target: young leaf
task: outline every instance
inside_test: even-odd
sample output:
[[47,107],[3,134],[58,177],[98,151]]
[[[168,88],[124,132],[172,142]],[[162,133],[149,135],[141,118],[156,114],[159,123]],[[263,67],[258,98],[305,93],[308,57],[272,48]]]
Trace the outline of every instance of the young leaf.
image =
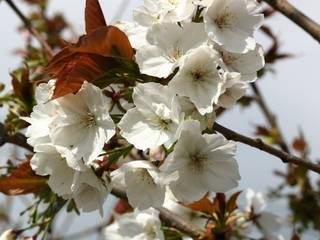
[[41,189],[42,187],[46,186],[47,178],[36,175],[33,171],[30,166],[30,162],[29,161],[25,161],[19,165],[16,170],[15,170],[8,176],[0,177],[0,192],[1,192],[7,195],[19,195],[33,193],[38,193]]
[[223,219],[225,215],[226,209],[226,198],[225,194],[221,193],[217,193],[215,198],[213,202],[214,212],[217,213],[220,218]]
[[187,207],[193,210],[198,211],[209,214],[212,214],[215,210],[212,200],[211,202],[207,196],[205,196],[205,197],[198,201],[189,205],[187,205]]
[[101,27],[105,27],[108,25],[107,24],[100,5],[98,0],[87,0],[86,2],[85,13],[85,17],[86,33],[90,33],[96,30],[97,28]]
[[228,199],[227,204],[227,210],[230,214],[231,213],[238,208],[237,202],[238,198],[242,191],[239,191],[235,193]]
[[117,57],[129,59],[132,59],[134,54],[133,49],[127,37],[124,32],[123,32],[118,28],[114,26],[109,26],[107,27],[101,27],[93,31],[89,34],[85,35],[81,37],[76,45],[71,48],[72,51],[79,52],[95,54],[101,55],[105,57]]
[[24,110],[30,113],[32,111],[33,105],[33,97],[34,93],[33,86],[32,82],[29,77],[30,73],[27,65],[25,68],[22,68],[12,73],[11,74],[12,79],[11,83],[13,88],[13,92],[14,96],[18,98],[20,100],[23,105]]
[[55,73],[50,69],[47,71],[57,78],[54,95],[55,98],[65,95],[69,93],[75,93],[80,89],[82,85],[85,80],[90,81],[91,79],[95,79],[103,75],[103,73],[107,71],[109,66],[111,62],[106,58],[97,55],[87,54],[74,54],[68,57],[62,59],[60,64],[64,67]]
[[63,50],[53,57],[47,68],[47,73],[57,80],[54,94],[54,98],[60,97],[69,93],[74,93],[78,91],[84,81],[92,82],[105,74],[109,70],[116,66],[116,62],[114,58],[132,59],[134,55],[134,52],[126,35],[119,29],[113,26],[101,27],[87,35],[81,37],[77,44],[71,44],[64,48]]

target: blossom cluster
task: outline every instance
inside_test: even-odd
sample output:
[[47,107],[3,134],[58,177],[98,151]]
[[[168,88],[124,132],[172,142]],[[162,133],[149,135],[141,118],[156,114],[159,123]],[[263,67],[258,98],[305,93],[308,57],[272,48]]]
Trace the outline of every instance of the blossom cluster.
[[[216,108],[230,108],[243,96],[249,83],[256,80],[258,71],[265,65],[262,48],[253,37],[253,32],[261,25],[263,17],[255,0],[214,0],[210,1],[180,0],[145,0],[143,6],[135,10],[133,23],[118,24],[127,34],[136,52],[135,59],[142,74],[168,80],[166,85],[155,82],[138,83],[132,88],[131,104],[124,104],[119,110],[121,117],[120,122],[115,117],[112,99],[105,94],[105,90],[85,81],[80,90],[52,100],[55,84],[54,80],[39,85],[36,90],[36,104],[30,117],[24,119],[31,124],[27,131],[28,143],[34,147],[35,153],[31,160],[31,166],[38,175],[50,175],[48,183],[53,192],[66,199],[74,199],[76,206],[84,211],[102,210],[102,204],[113,186],[119,187],[125,190],[130,204],[139,211],[147,211],[148,215],[139,213],[132,218],[138,218],[142,214],[144,228],[151,226],[162,239],[158,228],[154,229],[158,220],[147,216],[156,214],[148,208],[163,206],[169,190],[177,201],[187,204],[197,201],[209,193],[229,191],[237,186],[240,179],[238,165],[235,159],[236,144],[212,130]],[[99,174],[97,162],[104,156],[109,156],[104,147],[110,140],[126,142],[142,153],[138,158],[127,158],[117,163],[117,167]],[[164,158],[159,161],[152,161],[151,152],[164,152]],[[118,231],[120,226],[115,226],[113,231]],[[124,86],[108,86],[114,89]],[[130,224],[130,218],[124,225]]]
[[[234,231],[230,239],[249,239],[284,240],[283,236],[279,233],[283,220],[275,214],[265,210],[266,206],[265,200],[262,194],[251,189],[247,189],[244,193],[241,194],[243,199],[241,206],[234,214],[234,218],[238,219],[235,224]],[[163,240],[165,239],[159,216],[159,212],[152,208],[145,210],[137,210],[116,217],[114,222],[107,227],[104,231],[104,240],[124,240],[133,238],[134,239],[152,239]],[[204,229],[208,225],[208,221],[203,213],[193,210],[182,205],[177,202],[176,199],[168,194],[166,198],[164,206],[182,218],[188,223],[201,229]],[[182,239],[187,240],[192,239],[185,235]]]

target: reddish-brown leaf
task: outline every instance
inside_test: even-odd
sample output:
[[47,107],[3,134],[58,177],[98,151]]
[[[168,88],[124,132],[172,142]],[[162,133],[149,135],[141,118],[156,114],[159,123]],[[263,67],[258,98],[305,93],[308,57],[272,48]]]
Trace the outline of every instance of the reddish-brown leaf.
[[53,70],[49,69],[48,68],[48,72],[55,76],[57,79],[54,96],[55,98],[71,93],[77,92],[81,87],[84,81],[86,80],[90,81],[99,77],[105,72],[107,71],[109,66],[110,66],[110,62],[107,58],[97,55],[83,53],[83,54],[76,53],[69,56],[58,61],[61,68],[59,66],[55,66],[52,68],[57,68],[60,70],[54,74]]
[[11,84],[12,84],[14,95],[26,104],[31,105],[32,105],[33,97],[33,85],[31,80],[30,82],[29,73],[30,75],[29,70],[27,66],[24,66],[26,67],[21,69],[17,72],[15,72],[11,74],[12,80]]
[[126,35],[121,30],[114,26],[109,26],[107,27],[101,27],[90,33],[80,38],[78,43],[73,47],[70,49],[77,52],[91,53],[101,55],[107,57],[117,57],[131,59],[133,58],[134,52],[132,47]]
[[209,214],[212,214],[215,210],[213,203],[206,195],[205,197],[198,201],[186,206],[187,207],[193,210],[198,211]]
[[302,138],[298,137],[300,138],[295,138],[292,144],[293,147],[296,151],[301,152],[305,152],[305,149],[306,151],[308,145],[307,145],[306,141]]
[[107,25],[105,18],[98,0],[87,0],[86,2],[85,13],[85,17],[86,33],[90,33],[96,30],[97,28],[102,27],[106,27]]
[[259,125],[256,125],[256,130],[255,135],[259,136],[263,136],[265,137],[270,136],[270,132],[271,132],[267,127]]
[[238,198],[242,191],[239,191],[235,193],[228,199],[227,204],[227,210],[230,214],[231,213],[238,208],[237,202]]
[[217,193],[215,198],[214,199],[213,204],[214,212],[218,214],[220,217],[224,217],[226,210],[226,198],[225,194],[221,193]]
[[7,195],[19,195],[33,193],[38,193],[41,189],[42,187],[46,186],[46,184],[47,178],[36,175],[33,171],[30,166],[30,162],[29,161],[25,161],[19,165],[17,169],[12,172],[9,176],[1,177],[0,178],[0,192],[1,192]]
[[54,94],[54,98],[60,97],[69,93],[74,93],[78,91],[84,81],[90,82],[100,77],[110,69],[114,64],[113,57],[129,59],[132,59],[134,55],[133,49],[126,35],[119,29],[113,26],[101,27],[87,35],[81,37],[77,44],[71,44],[64,48],[63,50],[53,57],[47,68],[47,73],[57,80]]

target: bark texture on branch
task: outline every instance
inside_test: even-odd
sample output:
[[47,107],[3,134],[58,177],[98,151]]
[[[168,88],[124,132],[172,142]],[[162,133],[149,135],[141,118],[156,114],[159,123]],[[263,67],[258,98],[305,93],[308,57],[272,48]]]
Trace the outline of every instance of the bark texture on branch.
[[275,156],[282,160],[285,163],[290,163],[294,164],[298,166],[302,166],[310,170],[320,174],[320,165],[318,164],[312,163],[311,161],[300,158],[293,155],[291,155],[286,152],[273,147],[265,143],[260,139],[254,139],[240,134],[217,123],[215,123],[213,127],[214,130],[224,135],[227,139],[243,143],[250,146]]
[[[271,7],[280,12],[288,18],[299,26],[313,37],[319,44],[320,42],[320,25],[307,16],[299,10],[296,8],[286,0],[261,0],[269,4]],[[304,0],[305,4],[308,4],[305,2]]]

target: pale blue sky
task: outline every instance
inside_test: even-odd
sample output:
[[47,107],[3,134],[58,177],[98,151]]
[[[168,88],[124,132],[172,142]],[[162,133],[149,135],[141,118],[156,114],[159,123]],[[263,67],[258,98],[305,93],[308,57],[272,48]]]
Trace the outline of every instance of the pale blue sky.
[[[320,45],[298,27],[281,15],[278,14],[265,23],[273,28],[279,37],[283,51],[295,54],[295,58],[279,62],[275,67],[275,75],[270,74],[258,83],[261,87],[266,100],[271,109],[277,114],[278,120],[286,138],[291,139],[298,134],[298,126],[303,129],[307,138],[311,143],[313,157],[317,158],[320,154],[320,112],[319,108],[320,98],[318,87],[320,87],[318,70],[319,65]],[[237,158],[239,162],[242,179],[240,188],[250,187],[265,192],[268,187],[277,183],[277,178],[272,174],[273,170],[283,168],[283,164],[276,158],[239,144]],[[22,37],[16,31],[19,20],[10,10],[5,3],[1,1],[0,8],[0,29],[2,34],[0,48],[0,82],[6,82],[10,79],[8,73],[19,64],[20,59],[12,55],[12,50],[23,44]],[[253,133],[253,124],[264,123],[264,119],[259,110],[255,105],[246,110],[236,108],[224,115],[220,122],[231,128],[248,135]],[[63,11],[65,15],[74,25],[77,32],[82,33],[84,26],[83,18],[84,0],[54,0],[51,4],[51,11]],[[103,0],[101,2],[108,22],[118,20],[130,19],[132,9],[140,4],[141,0]],[[320,4],[319,0],[293,0],[289,1],[298,7],[304,12],[318,22],[320,22],[320,16],[319,12]],[[99,221],[99,214],[94,213],[85,215],[77,221],[72,230],[84,228]],[[113,19],[117,14],[119,6],[126,6],[126,10],[121,19]],[[269,45],[263,35],[257,33],[257,39],[265,46]],[[6,158],[2,155],[0,161],[4,162]],[[88,217],[91,223],[87,222]]]

